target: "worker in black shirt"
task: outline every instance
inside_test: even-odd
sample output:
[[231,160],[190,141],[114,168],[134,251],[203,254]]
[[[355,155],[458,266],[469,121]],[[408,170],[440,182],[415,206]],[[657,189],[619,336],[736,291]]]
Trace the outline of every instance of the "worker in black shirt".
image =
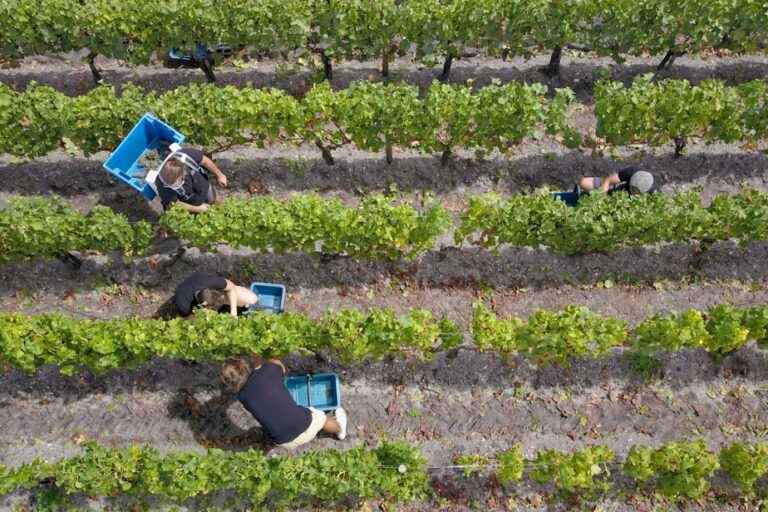
[[223,365],[220,376],[222,383],[228,391],[236,394],[237,398],[259,423],[271,440],[280,447],[294,448],[307,443],[314,439],[320,431],[336,435],[339,440],[345,439],[347,430],[347,415],[343,408],[336,409],[332,418],[318,409],[298,406],[283,383],[283,379],[287,371],[282,362],[272,358],[262,364],[260,358],[255,357],[251,360],[243,358],[229,359]]
[[245,308],[258,302],[258,296],[249,289],[238,285],[220,276],[201,272],[195,272],[182,281],[176,289],[173,299],[177,312],[182,316],[187,316],[191,314],[193,307],[202,306],[218,310],[221,306],[228,306],[230,314],[236,317],[238,308]]
[[653,175],[646,171],[642,171],[635,167],[628,167],[616,173],[612,173],[607,178],[593,177],[582,177],[577,185],[582,193],[588,193],[594,191],[600,191],[604,193],[611,194],[620,191],[625,191],[631,194],[651,193],[659,191],[659,187]]
[[169,156],[160,170],[156,183],[157,191],[164,209],[168,209],[173,202],[179,201],[182,207],[193,213],[200,213],[206,211],[212,203],[217,202],[216,190],[209,181],[208,171],[216,177],[217,183],[223,187],[227,186],[228,182],[226,177],[214,162],[197,149],[191,148],[183,148]]

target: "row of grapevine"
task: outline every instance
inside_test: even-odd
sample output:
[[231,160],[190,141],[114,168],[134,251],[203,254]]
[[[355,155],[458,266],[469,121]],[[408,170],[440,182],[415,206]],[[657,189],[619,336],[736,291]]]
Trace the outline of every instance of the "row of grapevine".
[[160,225],[196,246],[205,247],[224,242],[236,247],[246,247],[262,251],[271,249],[276,252],[301,251],[311,253],[318,250],[327,254],[346,254],[357,258],[397,260],[404,257],[411,259],[432,248],[436,239],[451,226],[451,218],[441,205],[428,205],[422,213],[410,205],[401,203],[381,195],[366,196],[357,208],[346,207],[337,198],[325,199],[315,195],[299,195],[282,202],[270,197],[258,197],[246,200],[230,199],[196,217],[182,208],[173,208],[160,219]]
[[[225,240],[233,245],[280,252],[303,251],[310,253],[345,254],[364,259],[411,259],[435,246],[435,239],[450,227],[451,221],[446,211],[439,205],[427,206],[422,213],[411,205],[378,195],[366,196],[357,208],[346,207],[336,198],[325,199],[315,195],[298,195],[283,201],[268,197],[258,197],[247,200],[230,199],[195,218],[179,207],[174,207],[160,219],[161,226],[204,248]],[[0,210],[0,264],[34,258],[57,258],[70,251],[89,251],[104,252],[119,250],[130,256],[145,252],[152,240],[152,228],[145,220],[131,224],[125,217],[103,206],[97,206],[87,215],[79,212],[56,197],[18,197],[10,200],[6,207]]]
[[383,443],[375,449],[355,448],[345,451],[329,450],[310,452],[297,457],[267,457],[262,451],[254,449],[238,452],[211,449],[203,454],[191,452],[174,452],[164,455],[154,448],[135,446],[123,449],[100,446],[89,441],[81,455],[49,464],[40,460],[12,469],[0,465],[0,496],[18,489],[34,489],[46,481],[52,483],[57,492],[52,495],[41,494],[40,498],[53,510],[65,510],[68,495],[83,493],[92,497],[126,495],[138,498],[153,496],[176,502],[227,490],[259,509],[267,504],[271,510],[319,502],[331,504],[350,499],[386,499],[392,501],[410,501],[425,497],[428,491],[425,459],[417,449],[404,443]]
[[[706,245],[716,241],[736,239],[742,244],[768,239],[768,193],[750,189],[735,195],[722,194],[715,197],[710,206],[704,207],[696,190],[670,195],[657,194],[632,197],[625,194],[603,195],[595,194],[581,199],[579,207],[573,208],[553,199],[546,191],[515,195],[506,200],[493,193],[469,198],[469,206],[463,213],[454,233],[455,244],[470,243],[495,251],[505,244],[524,247],[548,247],[555,252],[565,254],[614,251],[622,248],[661,243],[683,243],[698,239]],[[247,199],[230,198],[200,214],[192,214],[176,205],[161,217],[159,226],[196,246],[208,249],[220,243],[260,251],[320,253],[374,260],[413,259],[435,247],[436,240],[454,226],[442,205],[428,203],[421,211],[409,204],[379,194],[366,197],[357,208],[346,207],[336,198],[327,199],[311,194],[279,200],[267,196]],[[5,248],[0,256],[0,263],[61,256],[69,251],[100,251],[121,250],[129,255],[144,253],[152,239],[151,226],[143,221],[131,225],[125,217],[99,205],[88,215],[81,214],[57,198],[24,197],[12,199],[0,212],[0,244]]]
[[[276,507],[321,502],[329,505],[344,500],[381,499],[392,502],[404,502],[427,498],[429,494],[426,460],[417,448],[404,443],[384,443],[371,451],[361,447],[342,452],[334,450],[314,451],[295,457],[266,457],[259,449],[233,453],[211,448],[205,453],[173,452],[163,456],[151,447],[108,448],[88,441],[81,455],[51,463],[37,460],[13,469],[0,465],[0,496],[21,488],[33,490],[45,482],[56,491],[46,498],[49,504],[64,504],[68,496],[82,493],[92,497],[127,495],[139,498],[153,496],[176,502],[228,490],[255,506],[267,504]],[[617,464],[615,452],[604,446],[592,446],[570,453],[547,449],[538,451],[533,459],[524,458],[520,444],[496,454],[493,463],[498,480],[505,485],[520,481],[525,474],[539,484],[551,484],[564,494],[578,494],[588,499],[599,491],[609,492],[612,469],[622,472],[637,483],[675,500],[698,499],[709,489],[714,473],[721,468],[746,496],[754,495],[754,483],[768,473],[768,444],[734,443],[717,453],[710,451],[701,439],[690,442],[673,442],[657,447],[633,445],[622,465]],[[463,456],[457,460],[469,475],[482,470],[492,462],[486,456]]]
[[557,74],[562,50],[569,45],[592,50],[622,62],[622,56],[667,53],[662,66],[682,53],[715,48],[749,51],[765,38],[768,21],[768,4],[763,0],[575,0],[552,2],[548,0],[279,0],[264,0],[244,3],[233,0],[182,0],[167,7],[161,20],[153,5],[137,0],[21,0],[0,4],[0,54],[10,57],[90,48],[92,58],[97,54],[146,64],[154,51],[175,46],[188,46],[195,41],[222,42],[236,47],[249,46],[260,52],[303,50],[320,54],[328,77],[332,74],[332,62],[347,58],[380,58],[384,75],[388,75],[388,63],[397,53],[414,47],[419,60],[432,66],[442,59],[446,77],[453,59],[461,56],[465,47],[481,48],[491,55],[528,55],[532,49],[553,49],[550,71]]
[[[390,163],[394,147],[430,154],[441,154],[444,162],[459,147],[485,154],[497,151],[507,155],[521,142],[549,134],[568,147],[580,146],[583,136],[566,122],[575,94],[569,89],[559,89],[553,97],[546,98],[546,88],[539,84],[497,83],[475,90],[468,86],[433,83],[422,97],[412,85],[357,82],[347,89],[335,92],[326,83],[314,86],[303,99],[297,99],[280,90],[226,87],[192,84],[162,94],[148,93],[130,84],[118,95],[112,87],[101,86],[80,97],[69,97],[49,87],[32,84],[22,93],[0,83],[0,152],[26,157],[40,157],[69,142],[88,154],[115,148],[141,115],[150,110],[188,136],[188,141],[214,152],[241,144],[313,144],[319,147],[326,162],[333,163],[332,150],[350,144],[363,151],[385,152]],[[658,146],[674,140],[679,154],[688,138],[699,138],[707,142],[759,141],[768,138],[768,83],[758,80],[731,88],[714,79],[694,86],[684,80],[653,81],[643,76],[629,87],[610,81],[599,81],[596,88],[597,133],[609,143],[620,145],[640,142]]]
[[[526,471],[532,481],[542,484],[552,483],[557,490],[567,494],[577,494],[587,497],[593,496],[597,491],[608,492],[611,487],[610,479],[612,471],[619,470],[646,489],[652,489],[673,500],[698,499],[710,488],[711,481],[717,470],[722,469],[747,497],[753,495],[755,482],[768,473],[768,443],[748,444],[736,442],[716,453],[708,449],[703,440],[689,442],[672,442],[656,447],[633,445],[623,463],[617,463],[615,452],[604,446],[592,446],[570,453],[547,449],[539,451],[533,459],[525,460],[519,444],[507,451],[496,454],[496,473],[501,483],[520,481]],[[491,461],[479,459],[475,472]],[[464,455],[461,460],[470,461],[473,457]]]
[[162,94],[148,93],[133,85],[126,86],[118,97],[113,87],[99,87],[82,96],[69,97],[49,87],[32,84],[25,92],[18,92],[0,83],[0,152],[29,157],[40,156],[58,148],[65,138],[88,154],[116,147],[144,112],[151,111],[186,135],[189,142],[203,146],[212,151],[247,143],[263,146],[272,143],[302,144],[309,143],[319,145],[327,161],[332,162],[331,151],[345,144],[354,144],[358,149],[378,152],[385,148],[391,160],[391,147],[416,148],[427,153],[449,153],[455,148],[508,152],[522,141],[543,134],[571,134],[572,130],[565,125],[565,115],[574,93],[567,89],[559,90],[554,99],[545,98],[546,88],[539,84],[529,85],[519,83],[495,84],[474,92],[470,87],[434,83],[421,99],[417,87],[404,84],[390,85],[368,82],[356,82],[349,88],[334,93],[328,84],[315,85],[303,99],[297,99],[280,90],[226,87],[192,84]]
[[768,308],[763,306],[739,308],[726,304],[719,305],[706,312],[690,309],[682,313],[658,314],[645,319],[633,329],[629,329],[624,321],[596,314],[585,307],[569,306],[560,311],[537,311],[525,320],[516,317],[500,318],[479,302],[474,307],[471,330],[474,342],[478,349],[523,356],[540,365],[556,364],[567,367],[571,357],[601,357],[618,347],[629,347],[635,353],[647,355],[690,349],[702,349],[716,357],[722,357],[742,347],[750,338],[763,347],[768,345]]
[[221,360],[231,356],[254,353],[280,357],[292,353],[303,353],[330,350],[346,361],[379,358],[388,354],[411,355],[427,359],[434,351],[450,349],[462,343],[463,338],[458,326],[446,319],[437,319],[427,310],[413,310],[399,318],[392,310],[378,309],[364,313],[357,310],[346,309],[336,312],[328,312],[319,320],[313,320],[302,314],[289,312],[279,315],[259,313],[238,319],[210,311],[199,311],[190,319],[161,320],[157,319],[81,320],[56,314],[42,315],[0,314],[0,360],[31,373],[44,364],[57,364],[64,374],[75,374],[83,365],[98,373],[123,367],[132,368],[147,362],[154,356],[195,360]]
[[768,239],[768,193],[749,189],[734,195],[722,194],[715,196],[708,208],[703,206],[698,192],[691,190],[672,195],[652,194],[631,197],[627,194],[614,194],[610,196],[594,194],[581,198],[578,207],[572,208],[559,201],[553,201],[545,190],[529,195],[523,193],[503,200],[498,194],[491,193],[470,198],[469,207],[461,214],[461,223],[454,234],[456,243],[470,242],[495,251],[503,244],[532,247],[545,246],[558,253],[571,254],[616,250],[623,247],[649,245],[664,242],[712,241],[735,239],[743,243],[751,241]]
[[[0,361],[30,373],[47,364],[58,365],[63,374],[73,374],[84,366],[98,372],[141,365],[156,356],[197,360],[220,360],[233,355],[256,353],[272,356],[329,350],[345,361],[359,361],[391,354],[428,358],[438,352],[462,345],[463,337],[458,326],[445,318],[435,319],[429,311],[414,310],[399,318],[390,310],[376,310],[365,313],[355,310],[329,312],[316,322],[301,314],[289,313],[280,316],[260,314],[238,319],[201,310],[190,320],[123,319],[104,321],[76,319],[55,314],[28,316],[10,313],[0,313]],[[480,350],[523,356],[540,365],[556,364],[567,367],[572,357],[602,357],[615,347],[631,347],[635,353],[650,355],[664,351],[702,349],[716,356],[723,356],[741,347],[751,338],[762,346],[768,345],[768,307],[742,308],[720,305],[707,312],[694,310],[650,317],[631,330],[620,320],[595,314],[584,307],[570,306],[561,311],[538,311],[525,320],[517,318],[500,319],[481,303],[474,307],[471,331],[475,346]]]
[[733,142],[765,139],[768,134],[768,84],[763,81],[753,81],[734,87],[729,87],[719,80],[706,80],[694,87],[687,80],[670,80],[654,81],[650,74],[637,78],[629,88],[618,82],[598,81],[595,90],[595,113],[598,120],[597,135],[612,144],[621,145],[640,142],[655,146],[674,142],[676,156],[680,156],[689,139],[697,138],[707,142]]
[[106,252],[118,250],[128,255],[143,253],[150,244],[152,237],[152,226],[144,221],[130,223],[125,216],[114,212],[109,207],[97,206],[87,215],[81,213],[66,204],[58,198],[51,199],[42,197],[13,198],[0,212],[0,264],[32,258],[57,258],[69,251],[91,251]]

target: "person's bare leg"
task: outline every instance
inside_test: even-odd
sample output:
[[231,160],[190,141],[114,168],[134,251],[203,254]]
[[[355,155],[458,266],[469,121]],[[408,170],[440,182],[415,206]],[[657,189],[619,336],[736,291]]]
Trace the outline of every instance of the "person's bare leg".
[[335,435],[341,433],[341,427],[335,419],[327,415],[323,430],[324,432]]

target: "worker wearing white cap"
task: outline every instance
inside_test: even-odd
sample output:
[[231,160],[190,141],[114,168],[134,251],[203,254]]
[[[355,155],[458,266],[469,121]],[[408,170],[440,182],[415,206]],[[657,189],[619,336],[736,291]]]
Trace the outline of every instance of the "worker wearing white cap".
[[579,182],[578,185],[583,193],[588,193],[592,191],[601,191],[605,193],[610,194],[621,191],[625,191],[632,195],[638,194],[659,192],[659,185],[652,174],[646,171],[642,171],[635,167],[628,167],[616,173],[612,173],[607,178],[591,177],[582,177]]

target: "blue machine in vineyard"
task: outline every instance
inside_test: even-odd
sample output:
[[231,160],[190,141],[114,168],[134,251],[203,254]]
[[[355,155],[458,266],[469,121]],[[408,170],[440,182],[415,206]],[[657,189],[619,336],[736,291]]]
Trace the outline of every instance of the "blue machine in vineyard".
[[214,45],[210,47],[204,43],[196,43],[194,49],[187,51],[182,50],[178,48],[171,48],[167,53],[164,59],[164,66],[171,68],[200,68],[205,74],[209,82],[215,82],[215,76],[213,70],[215,62],[215,57],[225,58],[230,56],[233,52],[232,47],[222,44]]

